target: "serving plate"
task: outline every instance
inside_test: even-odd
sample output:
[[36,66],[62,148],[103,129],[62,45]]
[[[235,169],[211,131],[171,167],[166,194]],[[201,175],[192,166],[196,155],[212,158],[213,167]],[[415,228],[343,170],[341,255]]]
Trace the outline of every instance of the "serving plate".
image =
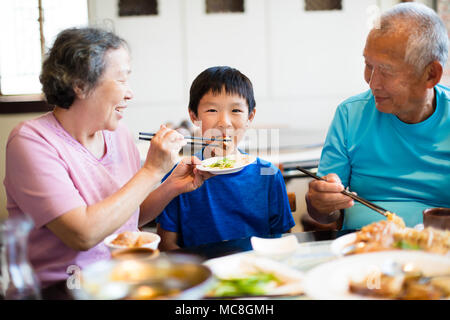
[[299,295],[303,293],[302,281],[304,277],[304,273],[294,269],[282,263],[267,258],[256,256],[250,253],[239,253],[223,257],[215,258],[204,262],[204,265],[210,268],[214,276],[219,279],[234,279],[245,278],[253,274],[260,272],[267,273],[271,273],[279,279],[284,282],[284,284],[273,288],[264,294],[266,296],[286,296]]
[[444,256],[422,252],[408,251],[387,251],[385,252],[379,252],[362,254],[346,257],[322,264],[316,267],[307,273],[303,283],[304,290],[307,296],[313,299],[326,300],[355,300],[368,299],[372,300],[378,298],[363,296],[349,292],[349,284],[351,280],[356,281],[361,281],[370,275],[380,274],[383,266],[388,262],[395,262],[400,264],[411,263],[425,274],[447,274],[450,270],[450,259]]
[[353,244],[356,240],[356,232],[352,233],[350,233],[342,236],[332,241],[330,245],[330,249],[333,254],[337,256],[343,256],[343,250],[348,246]]
[[[138,236],[142,235],[149,241],[138,247],[144,248],[148,248],[156,250],[161,240],[160,236],[157,234],[152,232],[140,231],[131,231],[130,233],[134,234],[134,235]],[[137,247],[122,245],[118,245],[113,243],[113,241],[122,233],[116,233],[110,235],[105,238],[103,242],[110,250],[112,252],[116,250],[120,249],[139,248]]]
[[[241,171],[245,167],[255,162],[257,157],[250,155],[240,155],[237,165],[236,165],[231,168],[212,168],[208,166],[213,164],[225,158],[232,160],[236,160],[236,155],[232,155],[224,157],[213,157],[202,161],[202,164],[195,167],[199,170],[209,172],[216,175],[229,174]],[[242,159],[246,159],[243,162]]]

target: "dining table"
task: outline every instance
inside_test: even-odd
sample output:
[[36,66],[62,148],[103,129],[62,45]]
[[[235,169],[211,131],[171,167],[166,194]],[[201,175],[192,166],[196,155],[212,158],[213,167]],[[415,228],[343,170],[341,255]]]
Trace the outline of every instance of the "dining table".
[[[261,238],[279,238],[294,235],[298,243],[298,248],[295,254],[281,262],[291,267],[303,272],[307,272],[316,266],[331,260],[336,259],[336,255],[329,249],[332,241],[344,235],[354,232],[356,230],[322,230],[320,231],[314,231],[265,235],[257,235]],[[163,252],[162,255],[189,255],[194,257],[200,261],[205,262],[211,259],[245,253],[251,254],[253,251],[251,236],[246,238],[235,239],[189,247]],[[67,287],[66,281],[62,281],[41,290],[43,300],[74,300],[74,295]],[[302,299],[307,298],[303,295],[293,297]]]

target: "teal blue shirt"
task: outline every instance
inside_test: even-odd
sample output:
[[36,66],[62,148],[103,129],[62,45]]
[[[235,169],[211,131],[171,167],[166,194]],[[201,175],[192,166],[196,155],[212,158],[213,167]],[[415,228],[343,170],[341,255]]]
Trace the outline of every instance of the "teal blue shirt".
[[[335,172],[340,178],[344,186],[355,192],[362,197],[372,201],[384,208],[399,215],[404,219],[407,226],[413,226],[422,222],[422,211],[429,207],[450,207],[450,88],[438,84],[435,88],[436,98],[436,108],[433,114],[425,121],[415,124],[404,123],[394,115],[380,112],[376,109],[374,98],[370,90],[348,99],[338,106],[323,148],[318,171],[320,176]],[[359,229],[363,226],[384,218],[377,213],[355,201],[354,207],[345,210],[343,229]]]

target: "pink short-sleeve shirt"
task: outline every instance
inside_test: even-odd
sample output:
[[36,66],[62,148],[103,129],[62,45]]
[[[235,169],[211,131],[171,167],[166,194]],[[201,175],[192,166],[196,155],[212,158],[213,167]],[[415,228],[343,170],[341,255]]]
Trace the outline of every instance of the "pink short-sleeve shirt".
[[[80,252],[69,248],[46,227],[49,222],[61,215],[77,207],[92,205],[104,199],[117,191],[134,176],[140,167],[140,157],[132,136],[125,126],[121,125],[113,132],[103,131],[106,148],[104,156],[99,160],[64,130],[51,112],[37,118],[21,123],[12,131],[8,139],[6,151],[6,173],[4,183],[7,195],[7,209],[10,216],[27,214],[32,218],[35,224],[28,241],[28,257],[43,287],[68,278],[69,272],[73,272],[73,266],[82,268],[93,262],[111,257],[108,249],[102,242],[87,251]],[[116,231],[137,230],[139,213],[139,208],[126,223]]]

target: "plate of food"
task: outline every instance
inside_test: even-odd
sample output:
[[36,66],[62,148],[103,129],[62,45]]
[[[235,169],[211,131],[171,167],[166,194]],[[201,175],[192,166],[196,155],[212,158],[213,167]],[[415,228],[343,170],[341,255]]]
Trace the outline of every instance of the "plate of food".
[[268,296],[295,296],[303,294],[302,282],[304,277],[303,273],[288,266],[273,260],[244,253],[209,260],[203,263],[211,269],[216,280],[211,289],[206,293],[205,298],[242,298]]
[[198,170],[209,172],[213,174],[228,174],[237,172],[241,170],[248,165],[256,161],[256,157],[246,154],[234,154],[229,156],[221,157],[213,157],[202,161],[202,164],[197,166]]
[[158,234],[150,232],[132,231],[125,231],[125,232],[113,234],[109,236],[104,239],[104,244],[109,248],[111,252],[119,249],[142,248],[148,248],[156,250],[161,240]]
[[214,281],[211,270],[194,257],[183,255],[172,254],[158,257],[152,260],[119,260],[111,259],[98,261],[82,269],[79,289],[70,290],[76,299],[85,300],[150,300],[185,299],[192,300],[201,298],[210,287]]
[[450,255],[450,232],[429,227],[421,229],[405,227],[387,220],[382,220],[365,226],[359,231],[345,235],[334,240],[331,244],[330,249],[336,255],[340,256],[380,251],[395,250],[416,250],[445,255]]
[[307,273],[303,284],[306,295],[313,299],[325,300],[382,299],[409,300],[450,299],[450,258],[425,252],[407,251],[389,251],[361,254],[342,258],[318,266]]

